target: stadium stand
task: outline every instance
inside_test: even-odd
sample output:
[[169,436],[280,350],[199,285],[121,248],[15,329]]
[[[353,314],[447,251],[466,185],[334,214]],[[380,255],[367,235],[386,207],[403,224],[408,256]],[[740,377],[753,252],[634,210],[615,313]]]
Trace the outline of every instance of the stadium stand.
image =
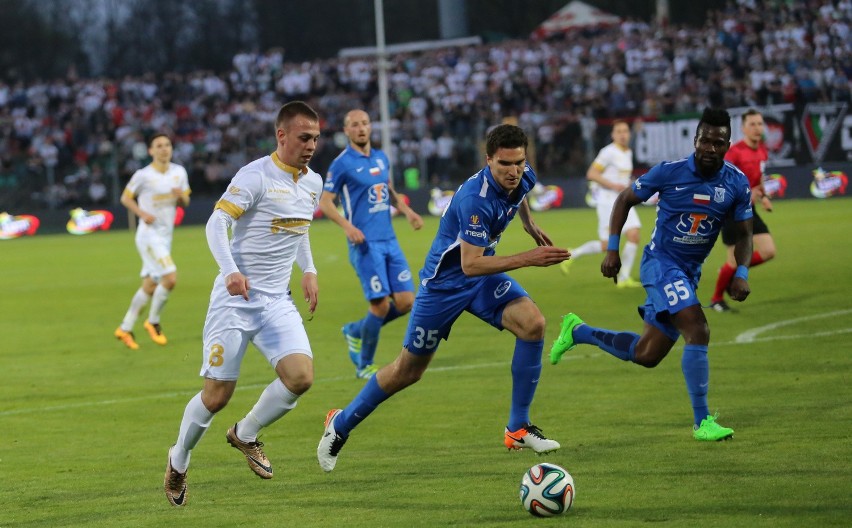
[[[711,12],[702,28],[654,25],[629,19],[619,26],[590,33],[572,33],[546,40],[524,40],[392,55],[389,74],[393,146],[388,150],[401,170],[416,166],[428,183],[450,185],[471,173],[480,164],[478,143],[488,127],[511,115],[534,137],[538,171],[555,176],[582,176],[595,118],[642,117],[694,112],[708,104],[730,107],[778,103],[849,102],[852,73],[852,0],[817,0],[773,3],[773,10],[762,0],[737,0],[724,10]],[[312,165],[323,172],[341,147],[340,126],[345,111],[359,106],[379,116],[375,62],[362,57],[338,58],[299,63],[287,62],[281,49],[260,53],[237,53],[230,71],[219,73],[208,71],[113,79],[68,78],[33,82],[0,80],[0,210],[22,202],[54,209],[70,203],[112,204],[129,176],[146,161],[145,136],[154,131],[169,131],[175,138],[175,161],[187,167],[194,192],[217,194],[239,166],[274,149],[267,128],[276,110],[286,100],[303,99],[321,112],[325,137]]]

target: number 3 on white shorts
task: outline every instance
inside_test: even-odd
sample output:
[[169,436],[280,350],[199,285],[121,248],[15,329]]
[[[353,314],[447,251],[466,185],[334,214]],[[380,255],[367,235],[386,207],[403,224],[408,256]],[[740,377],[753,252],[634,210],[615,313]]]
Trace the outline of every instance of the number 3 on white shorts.
[[673,306],[677,304],[679,299],[684,301],[690,297],[690,291],[684,284],[684,280],[679,280],[664,286],[664,291],[668,300],[668,305]]

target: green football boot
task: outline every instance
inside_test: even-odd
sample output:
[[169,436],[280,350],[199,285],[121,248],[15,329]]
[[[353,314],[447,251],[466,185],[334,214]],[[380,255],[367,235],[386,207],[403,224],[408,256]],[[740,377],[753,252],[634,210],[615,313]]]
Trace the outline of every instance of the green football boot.
[[560,334],[554,342],[550,350],[550,360],[553,365],[557,364],[561,359],[564,353],[572,349],[576,346],[573,336],[573,329],[577,326],[584,323],[575,313],[569,313],[562,318]]
[[724,427],[716,423],[716,416],[709,415],[704,419],[702,420],[700,426],[694,429],[693,436],[696,440],[703,441],[717,441],[726,440],[733,437],[734,430],[730,428]]

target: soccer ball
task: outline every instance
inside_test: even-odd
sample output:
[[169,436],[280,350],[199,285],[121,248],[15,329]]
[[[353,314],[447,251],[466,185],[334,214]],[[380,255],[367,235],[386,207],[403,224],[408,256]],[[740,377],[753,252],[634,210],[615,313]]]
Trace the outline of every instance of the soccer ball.
[[569,510],[572,506],[575,495],[574,481],[568,471],[558,465],[547,463],[541,463],[532,467],[523,475],[520,486],[519,494],[522,505],[529,513],[535,516],[544,517],[559,515]]

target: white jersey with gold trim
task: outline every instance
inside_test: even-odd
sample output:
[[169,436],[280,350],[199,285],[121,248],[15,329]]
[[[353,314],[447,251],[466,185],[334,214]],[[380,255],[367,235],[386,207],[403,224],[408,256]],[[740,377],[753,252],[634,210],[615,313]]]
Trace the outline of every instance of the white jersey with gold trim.
[[138,226],[136,235],[137,239],[144,239],[152,235],[162,237],[164,241],[170,243],[173,233],[177,204],[177,198],[172,192],[172,188],[180,188],[184,195],[189,196],[190,192],[187,172],[181,165],[170,163],[167,170],[163,173],[149,165],[135,172],[125,188],[124,194],[134,197],[142,210],[155,216],[155,221],[151,224],[140,221]]
[[[613,183],[619,183],[625,186],[630,186],[633,168],[632,155],[632,150],[623,148],[611,142],[610,144],[601,149],[593,162],[593,166],[601,170],[604,179]],[[598,202],[613,203],[619,192],[598,185],[596,199]]]
[[231,254],[241,273],[249,279],[250,288],[269,294],[281,294],[288,292],[292,266],[298,253],[300,245],[307,242],[308,231],[322,192],[323,182],[321,176],[309,168],[300,173],[293,168],[281,162],[275,153],[250,163],[239,170],[216,206],[234,219],[230,246]]

